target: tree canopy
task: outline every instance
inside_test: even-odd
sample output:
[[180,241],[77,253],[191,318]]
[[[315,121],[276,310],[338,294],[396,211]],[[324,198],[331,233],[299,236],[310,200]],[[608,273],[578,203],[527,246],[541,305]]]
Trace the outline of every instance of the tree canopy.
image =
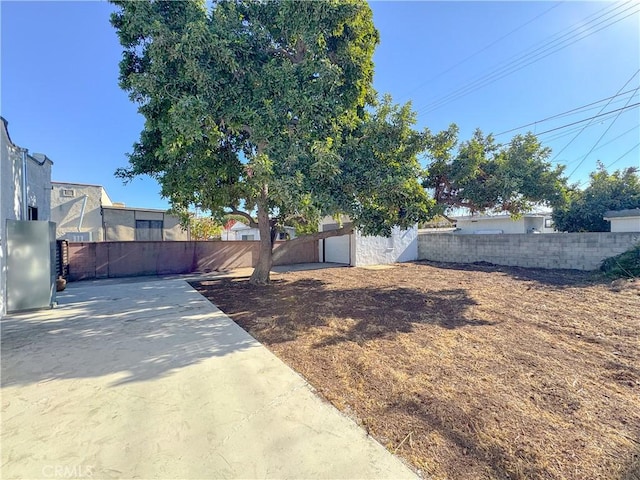
[[631,167],[609,173],[601,162],[598,162],[598,169],[590,174],[589,185],[582,191],[575,186],[571,189],[566,203],[554,211],[553,218],[556,228],[561,231],[574,232],[605,232],[610,231],[610,223],[602,218],[606,212],[612,210],[619,210],[640,208],[640,177],[638,173],[639,168]]
[[464,208],[471,212],[502,211],[517,216],[535,207],[544,205],[554,207],[563,203],[565,193],[566,181],[562,175],[564,168],[560,166],[552,166],[548,160],[551,150],[542,146],[534,134],[517,135],[506,145],[496,144],[492,135],[485,135],[477,129],[470,140],[461,142],[458,138],[458,127],[454,123],[446,130],[435,134],[427,133],[428,173],[422,185],[431,190],[438,205],[438,213],[445,214],[450,210]]
[[[214,2],[209,10],[203,1],[164,2],[148,0],[134,2],[117,0],[118,11],[111,18],[124,50],[120,68],[120,83],[145,117],[145,126],[129,157],[129,165],[116,173],[125,180],[144,173],[157,179],[174,208],[183,209],[191,205],[211,211],[218,219],[227,214],[241,215],[251,225],[260,228],[261,244],[259,261],[251,280],[255,283],[267,283],[272,262],[273,239],[278,228],[291,223],[313,232],[323,215],[349,214],[354,225],[366,234],[389,234],[393,225],[408,226],[430,217],[432,203],[418,182],[421,171],[417,156],[425,147],[426,136],[413,130],[414,116],[408,106],[395,106],[388,97],[378,100],[372,87],[373,69],[372,55],[379,39],[368,4],[360,0],[258,2],[239,0]],[[319,232],[291,241],[296,243],[349,232],[343,229],[332,232]]]

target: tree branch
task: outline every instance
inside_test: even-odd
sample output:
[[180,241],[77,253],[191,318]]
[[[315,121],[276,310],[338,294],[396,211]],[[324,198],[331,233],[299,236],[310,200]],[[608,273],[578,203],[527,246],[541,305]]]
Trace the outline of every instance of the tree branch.
[[249,226],[253,228],[258,228],[258,223],[247,212],[241,211],[234,207],[229,207],[232,211],[230,212],[225,212],[226,214],[231,215],[236,215],[241,216],[249,221]]
[[301,236],[287,241],[274,250],[273,257],[274,262],[280,259],[288,249],[304,243],[312,242],[336,236],[347,235],[353,233],[354,230],[352,226],[346,226],[339,229],[315,233]]

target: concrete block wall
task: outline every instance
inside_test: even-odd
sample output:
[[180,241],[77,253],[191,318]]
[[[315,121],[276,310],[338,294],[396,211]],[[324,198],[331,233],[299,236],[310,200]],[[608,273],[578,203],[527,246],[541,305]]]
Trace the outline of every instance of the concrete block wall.
[[[258,259],[259,241],[247,241],[225,242],[219,241],[205,242],[187,241],[139,242],[124,241],[120,242],[69,242],[69,281],[77,280],[147,275],[162,275],[221,270],[254,266]],[[293,247],[277,264],[282,265],[318,261],[318,254],[315,241]],[[285,242],[276,242],[277,249]]]
[[515,266],[530,268],[597,270],[604,259],[620,254],[640,242],[640,232],[612,233],[525,234],[481,235],[459,235],[448,233],[429,234],[425,233],[418,235],[418,258],[422,260],[462,263],[487,262],[498,265]]

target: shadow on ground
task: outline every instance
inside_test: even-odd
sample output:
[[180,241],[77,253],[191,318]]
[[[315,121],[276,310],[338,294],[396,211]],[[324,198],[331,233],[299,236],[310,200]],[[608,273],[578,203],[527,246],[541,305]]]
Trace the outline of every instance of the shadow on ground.
[[222,312],[215,312],[209,303],[182,280],[112,285],[105,287],[94,285],[68,289],[59,299],[61,306],[52,310],[11,315],[2,319],[1,356],[1,386],[21,385],[58,379],[83,378],[117,374],[111,385],[150,380],[168,375],[173,371],[201,361],[212,356],[221,356],[256,345],[255,341],[226,319]]
[[470,264],[452,263],[429,261],[418,261],[413,263],[417,265],[427,265],[446,270],[477,272],[497,273],[509,276],[517,280],[529,282],[535,282],[541,284],[559,288],[576,287],[584,287],[599,284],[607,284],[612,282],[599,272],[573,270],[551,269],[527,268],[496,265],[485,262],[478,262]]
[[[315,346],[322,347],[348,341],[354,341],[360,343],[379,338],[389,338],[399,333],[410,333],[417,324],[433,324],[445,329],[454,329],[467,326],[476,327],[497,323],[473,318],[468,309],[477,304],[461,287],[427,292],[405,287],[369,287],[332,289],[323,281],[316,279],[302,279],[294,281],[275,280],[270,286],[253,286],[246,282],[223,279],[195,283],[194,287],[249,332],[259,332],[260,340],[268,344],[290,341],[305,333],[308,329],[325,326],[332,322],[346,320],[338,328],[340,333],[325,339]],[[292,305],[301,302],[314,307],[301,313],[299,308],[293,309]]]

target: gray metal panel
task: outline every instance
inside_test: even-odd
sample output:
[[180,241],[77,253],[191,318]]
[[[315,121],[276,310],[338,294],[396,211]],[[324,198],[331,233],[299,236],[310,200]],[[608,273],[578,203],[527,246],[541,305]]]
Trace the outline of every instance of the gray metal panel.
[[27,221],[7,220],[7,312],[51,307],[55,299],[55,267],[54,263],[55,255],[55,223],[43,221]]

